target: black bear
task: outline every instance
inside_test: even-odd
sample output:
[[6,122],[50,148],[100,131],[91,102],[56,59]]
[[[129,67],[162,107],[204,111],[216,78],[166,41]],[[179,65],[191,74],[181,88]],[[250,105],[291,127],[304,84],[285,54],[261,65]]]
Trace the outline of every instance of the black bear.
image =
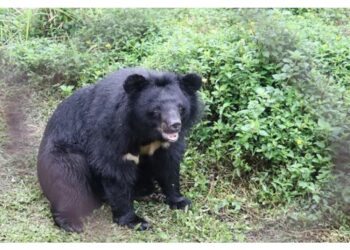
[[111,206],[114,222],[132,228],[137,225],[143,230],[149,227],[148,222],[134,213],[133,203],[135,197],[152,193],[156,180],[166,197],[166,202],[172,208],[180,209],[191,205],[191,201],[181,195],[179,181],[179,166],[185,150],[185,136],[200,114],[201,101],[197,95],[202,83],[201,79],[197,74],[191,73],[183,75],[174,73],[134,68],[120,70],[111,74],[96,84],[82,88],[61,103],[57,108],[50,119],[45,130],[38,154],[38,178],[44,194],[49,200],[54,221],[60,227],[68,231],[80,232],[84,229],[81,219],[105,201]]

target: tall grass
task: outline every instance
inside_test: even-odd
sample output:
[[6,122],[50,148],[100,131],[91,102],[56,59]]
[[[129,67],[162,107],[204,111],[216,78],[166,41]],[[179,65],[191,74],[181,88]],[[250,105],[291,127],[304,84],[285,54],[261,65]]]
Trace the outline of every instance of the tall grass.
[[[69,9],[4,9],[0,11],[0,41],[3,46],[11,42],[20,42],[27,41],[32,37],[50,37],[54,39],[66,39],[72,29],[72,23],[78,23],[77,17],[80,17],[76,13],[80,12],[79,10]],[[91,10],[90,9],[89,14],[93,14]]]

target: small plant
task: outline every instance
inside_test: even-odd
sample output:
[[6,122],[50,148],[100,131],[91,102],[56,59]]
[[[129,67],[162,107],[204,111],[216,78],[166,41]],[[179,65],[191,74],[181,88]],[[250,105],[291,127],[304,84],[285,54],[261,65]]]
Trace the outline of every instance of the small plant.
[[61,85],[60,88],[63,96],[66,97],[70,96],[73,92],[74,88],[74,86],[70,85]]

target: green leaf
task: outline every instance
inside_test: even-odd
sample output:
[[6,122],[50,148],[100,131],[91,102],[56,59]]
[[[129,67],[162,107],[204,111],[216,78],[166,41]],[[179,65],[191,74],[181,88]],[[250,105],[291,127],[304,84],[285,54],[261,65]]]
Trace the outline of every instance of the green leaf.
[[268,136],[269,134],[264,130],[259,130],[259,135],[264,136]]
[[245,132],[247,132],[251,130],[253,126],[251,125],[253,124],[248,123],[250,124],[243,125],[240,129]]

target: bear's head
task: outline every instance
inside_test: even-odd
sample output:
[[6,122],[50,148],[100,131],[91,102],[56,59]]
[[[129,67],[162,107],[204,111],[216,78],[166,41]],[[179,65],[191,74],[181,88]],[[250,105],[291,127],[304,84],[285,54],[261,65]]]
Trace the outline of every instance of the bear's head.
[[200,89],[202,82],[201,77],[194,73],[183,75],[161,72],[163,73],[145,75],[137,74],[129,75],[126,79],[123,86],[126,93],[127,93],[130,113],[130,120],[133,130],[145,141],[150,141],[157,140],[169,142],[175,142],[193,123],[196,118],[198,110],[198,101],[196,92]]

